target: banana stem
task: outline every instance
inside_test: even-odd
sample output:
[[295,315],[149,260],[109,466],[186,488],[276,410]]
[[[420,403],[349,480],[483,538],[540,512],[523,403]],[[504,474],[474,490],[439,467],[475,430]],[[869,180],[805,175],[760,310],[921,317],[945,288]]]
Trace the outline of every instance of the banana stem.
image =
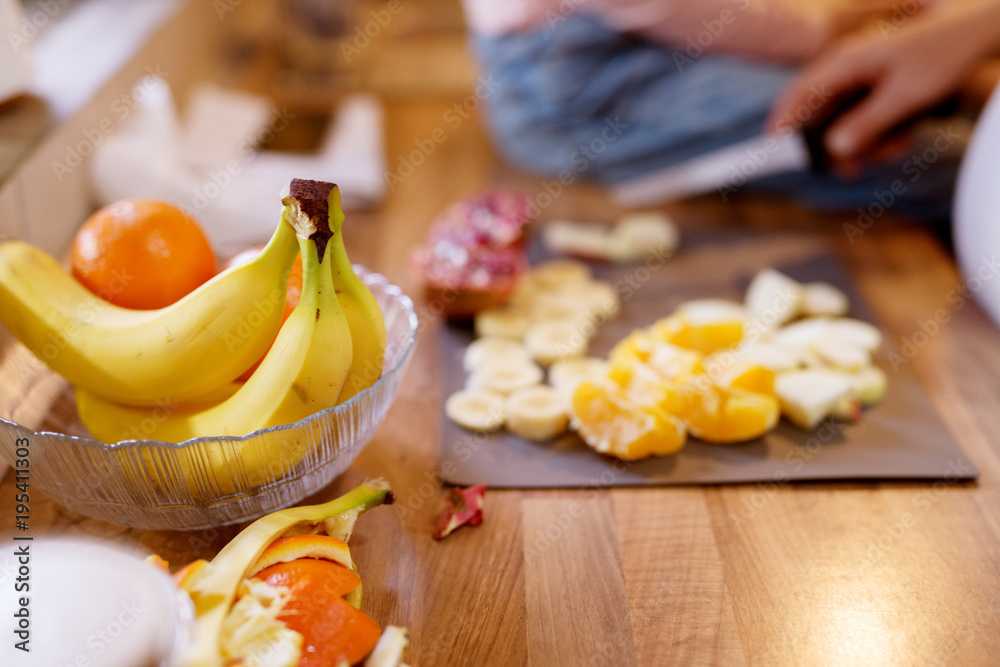
[[316,243],[319,260],[323,260],[327,243],[339,230],[332,230],[330,226],[330,197],[332,189],[336,189],[335,185],[326,182],[300,179],[293,179],[289,186],[289,194],[281,200],[286,207],[285,214],[300,238],[306,238]]
[[220,651],[221,629],[245,574],[271,542],[294,528],[304,525],[315,526],[328,518],[344,514],[353,510],[360,514],[381,504],[392,504],[392,495],[387,482],[381,479],[366,481],[345,495],[320,505],[291,508],[270,514],[259,519],[246,528],[224,548],[203,570],[206,574],[196,577],[188,591],[197,612],[197,628],[194,649],[185,663],[186,667],[221,667],[224,661]]

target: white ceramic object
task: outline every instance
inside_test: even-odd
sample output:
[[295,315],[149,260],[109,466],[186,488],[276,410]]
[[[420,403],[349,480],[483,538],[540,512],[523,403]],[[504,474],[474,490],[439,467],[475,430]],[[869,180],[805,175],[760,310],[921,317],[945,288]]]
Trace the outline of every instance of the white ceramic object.
[[25,34],[25,26],[20,4],[17,0],[0,0],[0,35],[5,43],[0,46],[0,103],[17,96],[27,90],[30,80],[30,73],[27,42],[31,32]]
[[179,667],[192,627],[193,609],[187,596],[180,594],[168,575],[143,561],[144,555],[114,543],[73,536],[40,536],[35,539],[19,541],[5,540],[5,570],[9,572],[0,601],[0,614],[5,620],[4,640],[0,645],[0,665],[26,667],[48,667],[70,665],[87,665],[94,667]]
[[961,167],[956,190],[953,221],[954,243],[967,294],[971,293],[982,307],[1000,327],[1000,87],[993,94],[978,122]]

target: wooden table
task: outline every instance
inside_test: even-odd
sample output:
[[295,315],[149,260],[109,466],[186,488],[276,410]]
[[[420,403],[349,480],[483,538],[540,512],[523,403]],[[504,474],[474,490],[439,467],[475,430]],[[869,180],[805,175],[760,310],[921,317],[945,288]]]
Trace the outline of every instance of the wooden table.
[[[944,419],[983,474],[976,484],[797,484],[718,487],[558,491],[489,491],[483,525],[435,543],[429,533],[445,496],[436,474],[440,409],[438,326],[418,299],[423,322],[415,357],[398,400],[373,440],[349,472],[307,503],[335,497],[368,476],[390,479],[398,501],[361,519],[351,545],[366,582],[364,608],[379,624],[405,625],[412,631],[408,662],[413,665],[574,665],[759,664],[763,665],[998,664],[1000,655],[1000,415],[996,393],[1000,376],[1000,335],[976,306],[954,309],[945,296],[960,283],[953,261],[932,233],[884,219],[850,243],[840,227],[853,216],[819,215],[781,202],[740,197],[728,206],[709,198],[666,208],[683,228],[745,226],[826,234],[885,326],[888,339],[897,346],[912,338],[940,307],[952,318],[909,359]],[[453,130],[442,118],[456,98],[400,98],[387,102],[390,167],[439,127],[447,129],[447,140],[372,213],[350,215],[344,231],[354,259],[384,273],[415,297],[421,290],[406,268],[406,251],[422,238],[435,213],[457,198],[494,184],[515,184],[534,194],[540,183],[502,168],[475,116]],[[184,533],[129,530],[83,517],[39,494],[32,499],[34,533],[86,534],[144,546],[179,566],[196,557],[212,557],[240,527]],[[611,220],[621,212],[596,190],[574,186],[557,198],[543,216]],[[14,482],[9,475],[0,488],[0,516],[13,517]]]

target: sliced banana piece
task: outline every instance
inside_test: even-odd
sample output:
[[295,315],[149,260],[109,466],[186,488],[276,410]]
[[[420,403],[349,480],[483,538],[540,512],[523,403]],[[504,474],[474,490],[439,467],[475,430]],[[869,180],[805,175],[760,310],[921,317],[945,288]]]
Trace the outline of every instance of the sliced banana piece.
[[466,372],[471,372],[485,363],[495,360],[501,360],[514,359],[522,361],[530,361],[530,357],[521,342],[509,338],[495,337],[483,337],[472,342],[464,352],[463,361],[463,366]]
[[543,378],[543,372],[536,364],[529,360],[520,360],[512,357],[506,359],[489,361],[479,366],[469,375],[467,382],[467,389],[483,389],[506,395],[511,393],[515,390],[539,384]]
[[482,310],[475,315],[474,324],[476,335],[482,337],[492,337],[509,338],[515,340],[521,340],[532,321],[530,314],[523,309],[507,307],[499,307]]
[[583,357],[557,361],[549,368],[548,375],[549,382],[554,389],[565,395],[571,395],[578,385],[586,381],[594,381],[607,376],[610,365],[607,360],[596,357]]
[[585,355],[589,344],[589,336],[586,329],[577,322],[570,320],[563,321],[545,321],[532,325],[528,330],[525,336],[525,347],[532,358],[544,366],[548,366],[559,360],[581,357]]
[[550,302],[554,301],[576,309],[584,316],[601,324],[617,314],[620,310],[621,303],[618,293],[612,284],[606,281],[598,280],[590,280],[585,282],[580,282],[563,285],[558,289],[545,294],[543,299]]
[[574,255],[602,260],[612,260],[610,235],[607,226],[603,224],[567,221],[559,220],[545,225],[542,231],[544,241],[547,247],[554,253]]
[[819,316],[844,316],[849,312],[850,306],[848,297],[842,290],[828,283],[822,282],[816,282],[803,285],[801,309],[802,314],[808,317]]
[[504,404],[504,413],[508,430],[526,439],[534,441],[543,441],[551,439],[565,432],[569,423],[567,396],[550,387],[540,385],[518,390],[509,395]]
[[504,396],[492,391],[480,389],[458,391],[450,396],[445,402],[445,412],[449,419],[465,428],[476,431],[494,431],[504,426]]
[[530,269],[524,277],[536,287],[549,288],[575,282],[585,282],[591,279],[591,271],[588,265],[580,261],[565,259],[560,259],[542,263]]

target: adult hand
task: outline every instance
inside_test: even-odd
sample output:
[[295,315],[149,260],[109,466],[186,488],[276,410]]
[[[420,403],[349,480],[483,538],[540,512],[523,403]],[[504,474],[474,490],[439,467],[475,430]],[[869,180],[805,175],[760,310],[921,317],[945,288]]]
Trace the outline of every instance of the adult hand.
[[825,145],[834,159],[850,163],[871,150],[879,138],[903,120],[932,106],[957,90],[980,62],[1000,49],[1000,0],[948,1],[923,11],[899,25],[884,21],[837,44],[802,71],[772,109],[768,127],[775,130],[799,124],[804,113],[795,114],[818,97],[830,99],[862,89],[871,91],[862,101],[842,115],[827,131]]

